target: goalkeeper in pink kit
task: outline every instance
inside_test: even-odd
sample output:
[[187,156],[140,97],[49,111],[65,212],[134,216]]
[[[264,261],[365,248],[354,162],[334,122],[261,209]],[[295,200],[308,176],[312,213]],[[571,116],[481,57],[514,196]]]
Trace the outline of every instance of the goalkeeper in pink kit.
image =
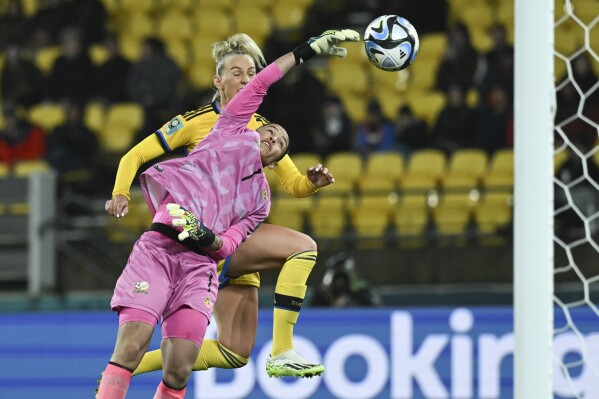
[[230,255],[239,245],[268,215],[270,204],[270,191],[262,168],[279,160],[287,153],[289,138],[284,128],[276,124],[268,124],[255,131],[247,128],[248,121],[257,110],[270,85],[282,78],[290,69],[317,54],[345,57],[346,50],[335,45],[341,41],[359,41],[359,34],[351,30],[333,30],[311,39],[269,65],[245,86],[226,106],[210,134],[186,157],[158,163],[141,175],[140,179],[146,200],[154,216],[152,226],[135,244],[127,264],[116,285],[110,307],[119,314],[119,327],[114,352],[104,372],[96,398],[102,399],[125,399],[133,371],[138,365],[149,344],[155,326],[162,320],[162,335],[163,377],[153,398],[184,398],[186,385],[203,340],[218,290],[217,261]]

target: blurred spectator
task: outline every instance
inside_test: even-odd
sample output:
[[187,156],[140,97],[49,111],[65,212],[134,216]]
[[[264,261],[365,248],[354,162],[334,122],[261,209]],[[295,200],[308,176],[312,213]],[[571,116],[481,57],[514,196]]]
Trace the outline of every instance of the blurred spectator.
[[[306,68],[295,68],[290,71],[283,80],[269,89],[269,95],[265,97],[264,101],[260,108],[259,113],[265,116],[269,121],[279,123],[285,126],[290,136],[294,138],[290,148],[294,153],[313,151],[313,145],[312,136],[309,134],[317,123],[326,95],[326,87]],[[282,107],[281,104],[288,98],[294,98],[294,107]]]
[[483,98],[477,110],[477,121],[476,146],[485,150],[490,154],[501,148],[513,146],[513,110],[511,98],[506,90],[502,86],[498,85],[491,89],[486,98]]
[[83,46],[80,30],[73,28],[68,28],[61,32],[61,42],[63,54],[59,56],[54,64],[49,77],[49,90],[50,98],[55,101],[65,101],[85,103],[91,94],[93,70],[93,65],[86,49]]
[[311,306],[322,307],[346,307],[369,306],[381,306],[381,300],[379,296],[373,292],[367,281],[359,277],[355,270],[355,259],[344,253],[340,253],[328,259],[325,264],[326,270],[322,280],[310,302]]
[[405,156],[408,158],[413,151],[426,147],[430,144],[430,134],[427,123],[421,118],[416,116],[409,105],[403,105],[398,111],[395,121],[395,142],[394,147]]
[[313,139],[314,147],[313,151],[317,152],[322,158],[336,152],[350,151],[352,146],[352,133],[353,128],[351,122],[344,109],[343,105],[338,97],[328,97],[322,107],[321,114],[317,124],[313,130]]
[[126,89],[126,82],[131,68],[131,64],[122,54],[119,49],[117,39],[113,36],[108,36],[104,42],[108,57],[104,63],[96,67],[93,95],[99,100],[105,103],[123,102],[129,99]]
[[474,110],[469,107],[466,103],[464,90],[458,85],[452,85],[447,92],[447,104],[441,111],[438,116],[433,131],[433,145],[449,154],[458,149],[470,147],[474,145],[474,138],[476,126],[476,116]]
[[15,104],[6,103],[3,108],[4,124],[4,128],[0,130],[0,161],[10,167],[16,162],[23,160],[29,160],[42,159],[46,151],[45,134],[42,128],[34,125],[23,119],[18,115],[18,111]]
[[5,49],[10,44],[16,44],[20,45],[24,44],[29,33],[29,21],[23,13],[22,5],[20,0],[8,0],[8,3],[5,14],[0,16],[0,51]]
[[394,125],[384,117],[380,104],[375,100],[370,100],[367,105],[367,111],[366,120],[358,126],[356,136],[356,149],[363,155],[367,155],[373,152],[377,152],[393,150],[395,137]]
[[58,42],[60,32],[69,25],[70,19],[69,6],[67,0],[46,0],[39,2],[39,7],[36,13],[32,18],[31,23],[31,45],[35,48],[39,48],[55,44]]
[[81,187],[84,183],[89,182],[93,175],[98,153],[98,141],[94,133],[85,126],[82,119],[82,109],[81,105],[74,103],[66,103],[66,121],[63,125],[57,126],[49,137],[46,158],[53,167],[58,172],[62,182],[68,185]]
[[477,68],[478,60],[478,54],[472,45],[469,32],[467,26],[462,23],[455,23],[449,30],[447,47],[444,54],[436,75],[436,86],[438,90],[447,91],[451,85],[458,85],[465,91],[474,85],[474,75]]
[[4,53],[5,57],[4,67],[3,67],[0,78],[0,88],[3,101],[8,101],[28,107],[39,102],[43,99],[44,95],[45,80],[42,74],[32,61],[26,58],[22,54],[21,48],[17,43],[12,43],[7,46]]
[[513,97],[514,75],[514,50],[512,45],[508,43],[506,30],[504,25],[500,24],[495,24],[489,29],[494,47],[481,58],[480,69],[479,71],[481,75],[479,86],[479,91],[482,97],[486,97],[493,88],[500,86],[507,91],[509,98]]
[[179,95],[179,87],[182,78],[182,74],[176,63],[166,54],[163,41],[153,38],[148,38],[143,42],[141,59],[132,65],[130,73],[126,81],[126,88],[130,98],[144,107],[145,113],[144,125],[138,135],[138,140],[162,125],[165,120],[169,120],[173,114],[177,114],[177,103]]
[[82,36],[84,48],[92,44],[99,43],[104,39],[106,32],[105,28],[107,17],[107,13],[103,3],[99,0],[70,0],[68,3],[69,21],[69,25],[74,26],[82,32]]

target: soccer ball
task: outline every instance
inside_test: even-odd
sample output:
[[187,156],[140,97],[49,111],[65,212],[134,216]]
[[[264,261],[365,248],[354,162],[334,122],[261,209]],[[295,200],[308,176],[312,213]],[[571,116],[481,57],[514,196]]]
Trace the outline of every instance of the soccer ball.
[[368,25],[364,35],[364,44],[366,53],[371,63],[378,68],[385,71],[399,71],[409,66],[417,56],[419,48],[419,40],[417,32],[410,22],[400,16],[394,15],[384,15],[376,18]]

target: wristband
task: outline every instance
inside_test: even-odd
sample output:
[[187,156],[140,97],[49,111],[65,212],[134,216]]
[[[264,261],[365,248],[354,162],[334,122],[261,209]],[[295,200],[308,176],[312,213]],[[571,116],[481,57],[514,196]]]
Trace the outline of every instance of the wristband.
[[295,60],[295,65],[298,65],[308,60],[316,55],[316,53],[308,43],[303,43],[292,50]]
[[214,243],[215,239],[215,234],[202,223],[201,222],[198,231],[197,229],[198,235],[198,243],[203,247],[208,247],[212,245]]

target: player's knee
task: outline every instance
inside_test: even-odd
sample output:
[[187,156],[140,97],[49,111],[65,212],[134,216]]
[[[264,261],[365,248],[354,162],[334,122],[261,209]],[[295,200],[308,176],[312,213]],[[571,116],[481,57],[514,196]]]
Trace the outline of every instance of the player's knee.
[[298,233],[297,237],[294,239],[295,245],[295,249],[294,253],[300,252],[311,251],[317,251],[317,245],[315,241],[311,237],[306,234],[302,233]]
[[182,387],[186,385],[190,375],[192,368],[191,366],[182,364],[178,364],[167,367],[163,371],[163,378],[167,385],[171,387]]

